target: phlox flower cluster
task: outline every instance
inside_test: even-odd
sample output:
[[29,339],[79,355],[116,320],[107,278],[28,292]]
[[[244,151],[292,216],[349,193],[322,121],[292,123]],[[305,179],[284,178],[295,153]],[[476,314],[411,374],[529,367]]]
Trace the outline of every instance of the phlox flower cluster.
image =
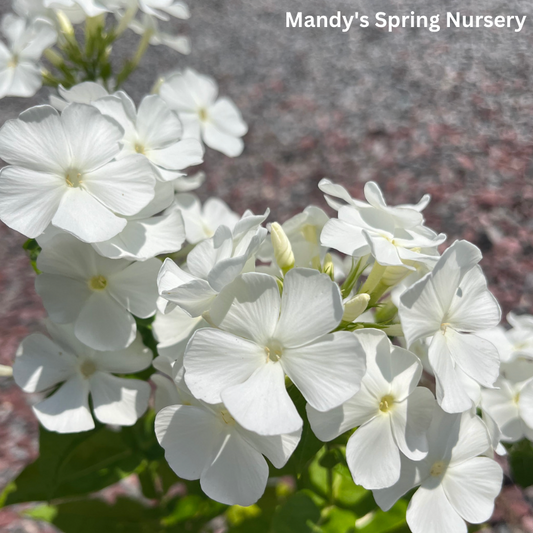
[[[31,239],[39,250],[35,288],[48,314],[48,335],[32,334],[21,343],[13,368],[14,380],[25,392],[41,395],[32,410],[47,430],[68,434],[89,430],[99,423],[132,426],[152,405],[157,413],[154,431],[171,468],[183,479],[198,480],[207,496],[224,504],[250,506],[264,494],[272,466],[279,470],[291,459],[308,425],[321,442],[339,441],[355,483],[373,492],[377,504],[387,512],[406,492],[416,489],[407,509],[407,521],[413,533],[467,533],[467,523],[481,523],[489,518],[502,482],[502,471],[493,455],[506,453],[503,444],[533,438],[533,317],[508,315],[511,330],[500,326],[500,309],[481,270],[481,250],[465,240],[444,247],[446,236],[426,227],[423,212],[431,199],[426,195],[417,204],[389,205],[375,182],[364,185],[364,199],[352,197],[345,188],[324,178],[318,185],[335,217],[314,205],[281,224],[267,221],[271,212],[238,214],[217,197],[203,202],[192,192],[204,182],[203,174],[186,174],[203,160],[205,145],[232,158],[242,153],[247,126],[233,101],[219,95],[215,80],[187,68],[165,77],[137,104],[125,93],[93,80],[59,88],[48,104],[32,107],[0,128],[0,157],[8,164],[0,171],[0,221]],[[13,6],[19,17],[3,27],[10,46],[0,48],[0,96],[36,92],[39,56],[57,38],[66,39],[68,24],[113,13],[119,28],[133,27],[151,43],[186,49],[173,37],[159,31],[159,22],[189,16],[187,5],[171,0],[17,0]],[[157,355],[143,345],[140,324],[149,323],[157,344]],[[151,401],[149,374],[156,391]]]

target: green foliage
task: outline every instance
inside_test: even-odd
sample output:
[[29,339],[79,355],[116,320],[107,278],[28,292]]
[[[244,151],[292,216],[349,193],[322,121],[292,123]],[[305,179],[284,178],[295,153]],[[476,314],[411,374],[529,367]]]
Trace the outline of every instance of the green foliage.
[[37,274],[41,274],[39,270],[36,263],[38,256],[41,252],[41,248],[35,239],[29,239],[23,244],[23,248],[27,253],[29,257],[32,267]]
[[279,508],[274,516],[272,524],[273,531],[277,533],[312,533],[317,530],[314,527],[320,519],[320,510],[312,498],[303,492],[299,492],[290,497],[284,505]]
[[509,461],[511,469],[511,475],[514,481],[519,485],[525,488],[533,485],[533,444],[528,440],[523,438],[523,440],[508,446]]

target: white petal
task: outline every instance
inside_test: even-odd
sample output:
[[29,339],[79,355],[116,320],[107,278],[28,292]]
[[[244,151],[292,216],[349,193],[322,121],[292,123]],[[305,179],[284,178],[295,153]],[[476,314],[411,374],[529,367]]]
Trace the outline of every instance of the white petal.
[[300,346],[320,337],[334,329],[341,321],[344,309],[339,288],[326,274],[321,274],[315,270],[303,268],[297,268],[289,271],[285,277],[284,282],[279,322],[274,335],[285,347],[293,347]]
[[[500,380],[495,383],[500,389],[488,390],[482,390],[482,407],[484,414],[488,414],[494,420],[502,434],[502,440],[513,442],[520,440],[523,436],[519,407],[514,398],[516,393],[506,380]],[[520,403],[522,395],[520,395]]]
[[200,279],[193,279],[193,280],[183,284],[174,289],[168,290],[161,290],[163,284],[159,283],[160,294],[166,299],[178,305],[193,317],[199,317],[205,312],[209,310],[217,294],[211,287],[207,281]]
[[362,426],[349,438],[346,450],[346,459],[355,483],[367,489],[382,489],[394,485],[399,479],[401,466],[399,450],[394,440],[389,416],[381,414]]
[[161,148],[175,143],[180,139],[182,132],[182,126],[177,114],[171,111],[159,95],[148,95],[142,100],[138,110],[137,119],[137,131],[142,142],[152,149]]
[[83,182],[86,189],[103,204],[115,212],[124,215],[134,215],[147,205],[154,197],[155,178],[152,167],[145,157],[139,154],[134,154],[112,162],[83,176]]
[[439,485],[434,488],[419,488],[412,498],[407,511],[407,521],[412,533],[467,533],[467,527],[464,521],[457,513],[449,502],[441,485]]
[[223,402],[235,420],[245,428],[261,435],[278,435],[284,433],[291,433],[299,430],[303,423],[295,407],[286,390],[283,369],[279,363],[269,362],[260,366],[244,383],[227,388],[222,391],[221,397]]
[[55,175],[47,174],[20,167],[5,167],[0,174],[0,218],[6,225],[30,238],[34,238],[40,235],[50,223],[59,205],[66,188],[65,182]]
[[485,453],[491,446],[491,440],[485,425],[479,417],[472,413],[466,412],[461,415],[458,434],[454,431],[448,433],[448,446],[453,446],[451,453],[451,465],[458,465],[472,458]]
[[165,457],[170,466],[179,477],[190,480],[199,479],[215,451],[214,446],[222,429],[211,412],[203,408],[192,406],[175,405],[163,408],[157,415],[155,422],[155,431],[158,441],[165,451]]
[[214,446],[217,452],[212,462],[203,472],[200,479],[201,486],[206,495],[215,500],[230,505],[249,506],[256,502],[262,495],[266,487],[268,476],[268,466],[262,455],[249,445],[237,432],[233,431],[225,436],[220,435]]
[[180,170],[203,163],[204,150],[202,144],[196,139],[188,138],[182,140],[163,149],[151,149],[145,154],[151,162],[166,169]]
[[454,367],[454,362],[448,347],[445,336],[440,331],[434,335],[429,350],[429,361],[434,371],[437,383],[437,399],[440,406],[446,411],[450,413],[458,413],[470,409],[472,405],[472,401],[465,390],[461,381]]
[[369,421],[379,414],[379,404],[374,396],[370,393],[363,383],[359,392],[346,402],[340,406],[329,411],[323,412],[317,410],[307,404],[306,409],[312,429],[316,436],[321,440],[326,442],[330,441],[349,430],[359,426]]
[[364,351],[354,334],[350,332],[338,332],[321,337],[310,344],[296,348],[285,348],[280,360],[282,366],[285,372],[298,388],[312,407],[320,411],[327,411],[338,406],[352,397],[357,393],[366,368]]
[[386,238],[379,235],[376,235],[365,230],[363,230],[363,234],[370,248],[371,253],[378,263],[382,265],[393,266],[404,266],[404,265],[398,253],[396,246]]
[[524,422],[531,428],[533,428],[533,380],[529,380],[521,390],[520,393],[519,400],[520,414]]
[[59,115],[53,107],[46,105],[31,108],[20,115],[18,119],[6,121],[0,131],[0,157],[9,164],[20,166],[39,172],[51,172],[59,175],[70,165],[70,148]]
[[118,123],[124,131],[124,135],[128,136],[135,133],[135,125],[130,114],[125,110],[124,101],[120,96],[105,96],[96,98],[92,105],[102,112],[102,114],[110,117]]
[[493,460],[485,457],[476,457],[457,466],[449,467],[444,476],[442,484],[445,493],[450,503],[463,519],[476,524],[484,522],[490,518],[494,509],[494,500],[501,490],[503,474],[501,467]]
[[109,277],[108,282],[108,290],[116,300],[133,314],[141,318],[146,318],[153,315],[156,310],[156,301],[158,297],[158,291],[156,282],[161,263],[158,259],[153,258],[143,262],[136,262],[124,269]]
[[31,61],[24,60],[19,62],[14,69],[10,87],[7,93],[9,96],[30,97],[34,95],[42,85],[42,74],[40,68]]
[[66,231],[72,234],[84,242],[99,242],[111,238],[120,232],[126,226],[126,220],[120,218],[115,215],[91,195],[86,191],[80,188],[69,188],[63,195],[59,207],[52,220],[53,225]]
[[72,159],[71,166],[82,172],[89,172],[98,168],[107,163],[120,152],[120,148],[118,142],[122,139],[123,131],[115,122],[106,117],[97,109],[90,105],[74,103],[66,107],[62,113],[61,121],[70,146]]
[[140,336],[138,334],[134,341],[125,349],[113,351],[99,351],[94,353],[93,359],[96,364],[98,370],[113,373],[125,373],[125,374],[138,372],[149,367],[152,360],[152,353],[149,348],[145,347]]
[[331,219],[325,225],[321,233],[321,244],[326,247],[334,249],[351,256],[360,257],[370,252],[368,244],[363,234],[361,229],[347,223],[338,219]]
[[123,426],[133,425],[147,409],[151,390],[148,383],[140,380],[119,378],[103,372],[97,372],[88,379],[93,402],[94,414],[99,421],[106,424],[115,424]]
[[55,343],[42,334],[32,334],[24,339],[19,347],[13,367],[13,377],[18,386],[28,393],[40,392],[68,379],[75,372],[76,359],[71,353],[67,353]]
[[233,250],[233,240],[231,232],[228,227],[220,226],[217,230],[214,237],[198,244],[190,253],[187,258],[187,265],[188,269],[192,275],[209,281],[209,275],[211,270],[220,261],[231,257]]
[[156,388],[154,395],[154,408],[156,413],[166,407],[180,404],[180,398],[176,386],[173,381],[173,380],[166,376],[155,373],[149,379],[155,384]]
[[253,340],[264,347],[273,335],[279,317],[280,301],[279,290],[275,279],[268,275],[257,273],[248,273],[240,276],[222,290],[212,305],[210,312],[210,317],[214,324],[219,327],[241,337]]
[[81,378],[80,374],[76,374],[63,384],[54,394],[35,405],[33,408],[35,414],[43,426],[50,431],[55,431],[59,433],[72,433],[89,430],[95,428],[93,419],[89,410],[88,399],[88,394],[89,390],[87,381]]
[[242,383],[252,375],[254,371],[265,363],[266,357],[264,349],[252,342],[235,336],[229,333],[211,328],[206,328],[197,331],[190,340],[184,358],[184,365],[186,370],[185,381],[194,396],[209,403],[219,403],[221,399],[221,392],[229,387]]
[[236,137],[231,134],[227,133],[221,129],[217,125],[209,122],[203,124],[202,133],[202,137],[206,145],[213,149],[217,150],[229,157],[236,157],[240,155],[244,148],[244,143],[240,137]]
[[426,434],[430,424],[435,407],[435,401],[433,396],[429,389],[417,387],[406,399],[399,403],[395,403],[393,411],[391,413],[391,420],[392,428],[395,440],[401,451],[409,458],[416,461],[420,461],[427,455],[428,449],[428,443]]
[[105,291],[99,293],[93,292],[81,311],[75,323],[75,333],[79,340],[96,350],[115,350],[124,348],[132,343],[136,335],[136,324],[131,314]]
[[234,103],[228,97],[221,97],[216,101],[214,105],[209,108],[209,117],[218,128],[233,136],[238,137],[245,135],[248,129],[246,123],[243,121],[241,113]]

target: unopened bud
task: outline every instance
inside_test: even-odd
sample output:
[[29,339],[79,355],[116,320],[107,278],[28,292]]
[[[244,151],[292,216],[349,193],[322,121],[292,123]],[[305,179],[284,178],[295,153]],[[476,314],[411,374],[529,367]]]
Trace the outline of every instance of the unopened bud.
[[57,67],[60,67],[64,62],[63,57],[54,50],[50,48],[49,48],[45,50],[44,50],[43,54],[50,63]]
[[276,222],[271,224],[271,239],[276,262],[282,271],[285,273],[294,267],[295,261],[290,242],[288,238],[280,224]]
[[357,318],[365,311],[370,300],[370,295],[365,293],[357,295],[345,303],[345,307],[344,314],[342,320],[346,322],[353,322]]
[[333,260],[331,254],[327,253],[324,259],[323,268],[323,272],[329,276],[333,281],[334,278],[334,267]]
[[74,29],[70,21],[63,11],[57,9],[56,14],[60,28],[62,32],[65,36],[70,37],[74,36]]
[[386,327],[381,330],[386,333],[386,335],[390,337],[394,337],[403,336],[403,330],[401,324],[393,324],[391,325]]
[[0,365],[0,377],[9,377],[13,376],[13,368],[9,366],[4,365]]
[[383,273],[381,280],[381,283],[385,284],[388,287],[392,287],[396,285],[404,279],[408,275],[412,273],[412,270],[402,266],[387,266]]

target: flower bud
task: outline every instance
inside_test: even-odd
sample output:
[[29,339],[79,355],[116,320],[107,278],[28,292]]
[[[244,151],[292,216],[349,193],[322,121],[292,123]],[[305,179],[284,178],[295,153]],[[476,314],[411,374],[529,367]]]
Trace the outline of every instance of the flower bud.
[[60,28],[63,34],[67,37],[74,37],[74,29],[70,21],[66,15],[60,10],[56,10],[56,14]]
[[333,281],[334,278],[334,267],[333,260],[331,254],[327,253],[324,259],[323,268],[323,272],[329,276]]
[[355,296],[347,302],[346,301],[345,306],[344,314],[342,320],[346,322],[353,322],[357,318],[365,311],[370,300],[370,294],[363,293]]
[[274,250],[274,254],[276,262],[282,271],[285,273],[294,267],[295,260],[291,245],[289,240],[283,229],[279,223],[276,222],[272,223],[270,228],[272,245]]
[[4,365],[0,365],[0,377],[11,377],[13,374],[13,368],[9,366]]

